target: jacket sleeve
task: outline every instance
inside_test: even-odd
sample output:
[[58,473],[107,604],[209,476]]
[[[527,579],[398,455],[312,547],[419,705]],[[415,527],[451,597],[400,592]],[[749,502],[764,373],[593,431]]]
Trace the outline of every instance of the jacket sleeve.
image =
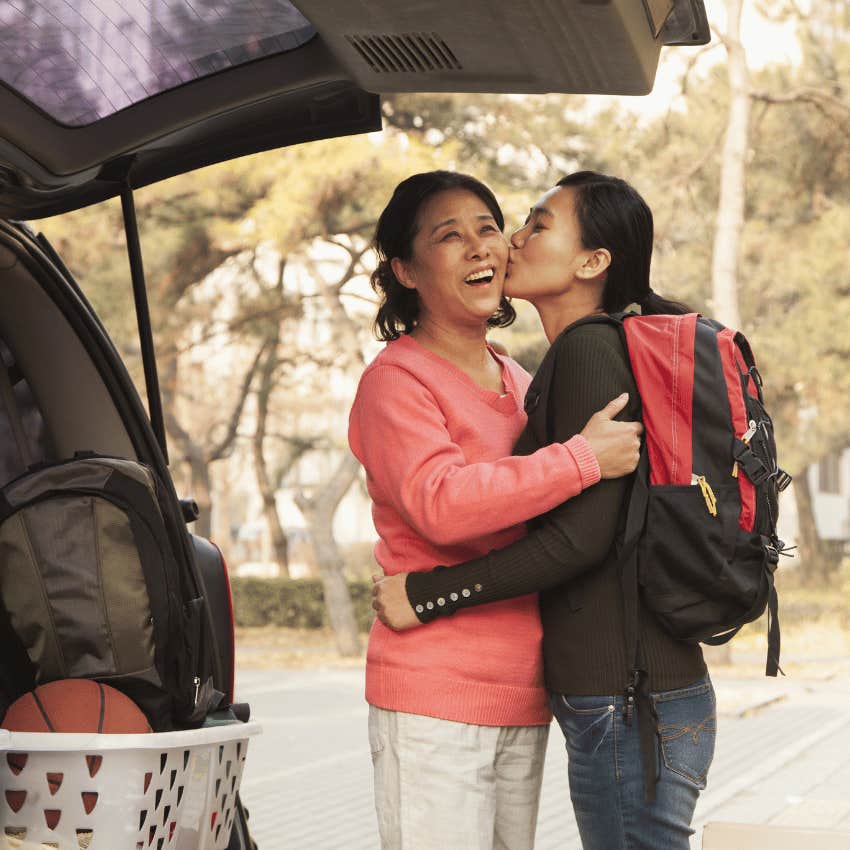
[[443,412],[431,392],[414,376],[400,367],[386,365],[370,369],[362,378],[349,420],[349,441],[353,452],[366,469],[373,501],[388,501],[417,533],[437,545],[450,545],[498,531],[524,521],[572,497],[599,480],[599,466],[588,443],[579,436],[546,447],[526,457],[511,456],[488,463],[468,463],[459,445],[451,439]]
[[[546,589],[574,578],[604,561],[613,542],[624,498],[631,476],[617,479],[607,479],[533,521],[526,537],[506,547],[462,564],[409,574],[407,581],[408,597],[421,621],[427,622],[436,617],[448,615],[461,608],[507,599]],[[639,408],[637,391],[615,329],[591,325],[574,331],[559,339],[550,399],[552,438],[563,441],[583,426],[590,416],[622,392],[630,393],[630,402],[618,418],[628,420],[636,419]]]

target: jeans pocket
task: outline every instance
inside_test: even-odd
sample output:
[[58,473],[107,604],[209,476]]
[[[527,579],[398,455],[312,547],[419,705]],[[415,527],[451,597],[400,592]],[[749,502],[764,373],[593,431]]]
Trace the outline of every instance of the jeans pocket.
[[613,697],[601,696],[569,696],[561,694],[550,694],[550,703],[553,712],[565,737],[569,749],[589,753],[595,753],[613,730],[614,702]]
[[714,693],[711,682],[707,679],[695,685],[680,689],[654,693],[652,698],[658,719],[658,729],[662,756],[665,765],[668,769],[685,777],[701,789],[705,788],[708,771],[713,759],[716,734],[716,709]]

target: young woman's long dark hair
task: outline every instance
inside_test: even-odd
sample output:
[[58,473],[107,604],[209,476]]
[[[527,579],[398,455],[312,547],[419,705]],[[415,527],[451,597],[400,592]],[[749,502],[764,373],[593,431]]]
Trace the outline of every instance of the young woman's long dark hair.
[[606,248],[611,255],[601,306],[605,312],[612,313],[623,311],[632,303],[638,304],[643,314],[679,314],[693,312],[687,305],[664,298],[652,290],[650,284],[650,267],[654,236],[652,212],[640,194],[625,180],[591,171],[580,171],[558,180],[557,186],[573,188],[576,215],[580,226],[583,247],[587,249]]
[[[407,261],[412,257],[413,242],[418,230],[418,215],[425,202],[439,192],[452,189],[462,189],[473,193],[481,199],[493,216],[500,230],[504,230],[504,218],[498,202],[490,189],[484,184],[469,175],[448,171],[437,170],[413,175],[399,183],[378,221],[374,241],[379,263],[370,278],[372,287],[382,298],[374,324],[376,336],[383,341],[391,341],[415,329],[421,305],[416,290],[406,288],[397,279],[391,267],[391,259],[398,258]],[[493,327],[506,327],[515,320],[516,314],[508,299],[503,296],[498,310],[486,323]]]

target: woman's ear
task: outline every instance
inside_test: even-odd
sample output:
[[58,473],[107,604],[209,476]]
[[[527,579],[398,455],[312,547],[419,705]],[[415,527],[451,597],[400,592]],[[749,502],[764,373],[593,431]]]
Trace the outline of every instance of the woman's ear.
[[409,268],[407,263],[398,257],[394,257],[390,261],[391,268],[396,278],[403,287],[413,290],[416,289],[415,280]]
[[577,276],[585,279],[591,279],[597,277],[607,271],[611,263],[611,256],[609,250],[602,248],[591,251],[586,260],[579,268],[577,272]]

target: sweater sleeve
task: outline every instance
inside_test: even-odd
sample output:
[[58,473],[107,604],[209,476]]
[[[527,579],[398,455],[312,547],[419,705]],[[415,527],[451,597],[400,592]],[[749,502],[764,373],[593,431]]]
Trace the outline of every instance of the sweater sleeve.
[[468,463],[459,445],[451,439],[444,416],[433,394],[408,371],[392,365],[373,367],[362,378],[349,420],[349,443],[373,482],[373,499],[387,499],[415,531],[436,545],[453,545],[518,524],[571,498],[600,479],[599,466],[588,443],[579,436],[546,447],[526,457],[511,456],[487,463]]
[[[558,506],[534,522],[526,537],[506,547],[465,563],[408,575],[406,587],[409,600],[422,623],[451,614],[460,608],[483,604],[544,590],[574,578],[603,562],[613,542],[624,497],[631,476],[617,479],[609,479]],[[590,324],[559,339],[551,396],[553,437],[558,440],[566,439],[586,422],[590,415],[622,392],[630,393],[630,402],[617,419],[632,420],[638,417],[638,394],[615,330]]]

